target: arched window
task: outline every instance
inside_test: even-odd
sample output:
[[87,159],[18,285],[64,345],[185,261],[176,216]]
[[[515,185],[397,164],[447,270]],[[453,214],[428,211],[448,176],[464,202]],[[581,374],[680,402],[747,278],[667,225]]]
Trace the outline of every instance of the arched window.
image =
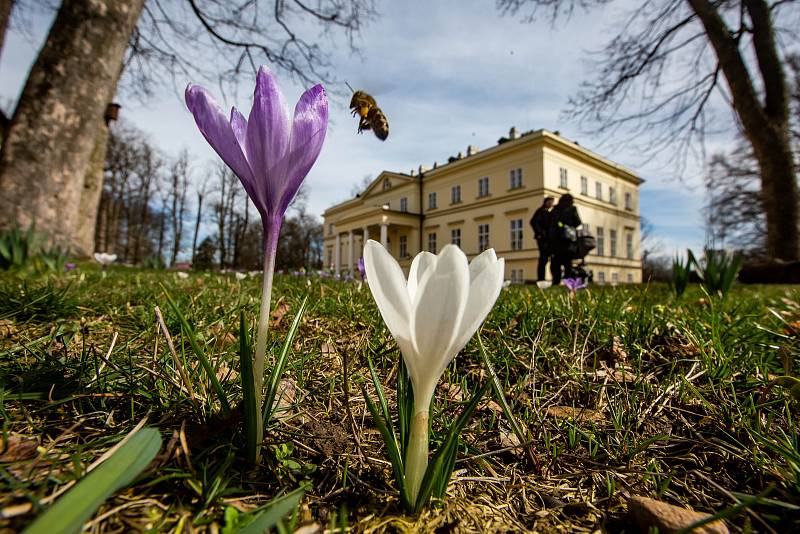
[[383,182],[383,189],[386,190],[390,188],[391,186],[391,182],[387,177]]

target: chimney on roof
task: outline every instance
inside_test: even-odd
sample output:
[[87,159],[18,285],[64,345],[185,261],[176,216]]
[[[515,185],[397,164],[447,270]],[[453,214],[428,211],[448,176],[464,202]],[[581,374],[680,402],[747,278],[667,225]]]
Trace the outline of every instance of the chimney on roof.
[[462,152],[459,152],[457,155],[457,159],[461,159],[463,157]]
[[517,128],[514,126],[512,126],[509,131],[509,138],[512,140],[516,139],[520,136],[519,135]]
[[474,145],[468,145],[467,150],[467,156],[471,156],[477,153],[478,151],[478,147]]
[[424,165],[420,164],[418,170],[420,174],[421,174],[427,171],[428,169],[428,167]]
[[410,172],[410,176],[414,176],[415,174],[415,173],[414,169],[411,169]]
[[438,166],[438,162],[435,161],[433,164],[433,169],[436,169]]

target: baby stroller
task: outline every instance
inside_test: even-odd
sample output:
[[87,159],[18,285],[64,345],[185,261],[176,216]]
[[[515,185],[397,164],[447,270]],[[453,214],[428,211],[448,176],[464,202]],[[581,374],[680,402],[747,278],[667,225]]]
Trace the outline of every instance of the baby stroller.
[[573,277],[582,279],[586,285],[592,283],[593,275],[586,270],[586,265],[585,258],[592,250],[596,248],[596,239],[586,231],[581,231],[573,245],[573,249],[572,262],[578,261],[578,264],[572,263],[572,269]]

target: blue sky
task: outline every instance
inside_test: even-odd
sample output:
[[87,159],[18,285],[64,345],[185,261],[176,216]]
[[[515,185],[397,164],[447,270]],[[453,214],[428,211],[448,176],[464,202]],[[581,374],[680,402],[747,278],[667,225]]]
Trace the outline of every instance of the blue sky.
[[[319,214],[329,205],[347,198],[353,185],[385,169],[404,172],[444,160],[472,144],[482,148],[490,147],[514,125],[521,130],[544,128],[552,130],[634,170],[647,181],[641,190],[641,212],[653,225],[664,254],[703,244],[701,168],[693,164],[681,181],[672,176],[668,165],[643,162],[640,154],[622,148],[605,146],[560,117],[569,98],[592,75],[585,60],[588,51],[597,50],[608,38],[621,13],[619,3],[587,14],[580,13],[554,29],[545,21],[529,24],[521,22],[522,17],[502,16],[491,2],[449,0],[445,1],[378,2],[380,17],[366,27],[357,43],[362,53],[353,55],[343,41],[331,48],[333,65],[340,78],[375,95],[391,122],[391,136],[383,144],[371,135],[355,135],[356,122],[349,114],[347,97],[333,99],[328,137],[320,158],[308,177],[310,211]],[[178,87],[162,87],[145,103],[119,94],[123,117],[147,133],[165,154],[174,155],[183,148],[189,149],[197,178],[216,157],[200,135],[182,101],[183,80]],[[13,28],[7,36],[0,63],[0,100],[7,111],[17,98],[33,60],[51,23],[46,16],[35,16],[29,33]],[[244,75],[235,100],[223,102],[249,111],[253,79]],[[294,102],[304,90],[283,75],[281,83],[288,101]],[[724,142],[716,141],[714,148],[726,146]]]

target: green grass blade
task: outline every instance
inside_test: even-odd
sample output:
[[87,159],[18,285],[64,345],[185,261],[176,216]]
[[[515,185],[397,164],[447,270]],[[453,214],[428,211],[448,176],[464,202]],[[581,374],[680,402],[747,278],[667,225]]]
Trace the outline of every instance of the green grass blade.
[[396,388],[398,416],[398,429],[401,455],[405,457],[407,450],[409,434],[410,434],[411,419],[413,415],[413,388],[404,362],[401,358],[400,365],[397,377]]
[[193,330],[175,302],[170,295],[164,286],[161,285],[168,302],[178,318],[193,351],[200,362],[214,389],[220,401],[223,411],[227,417],[231,415],[231,409],[225,393],[217,377],[213,367],[201,348],[198,344]]
[[[387,448],[387,453],[393,468],[393,472],[400,495],[402,505],[407,509],[411,509],[405,486],[405,475],[402,457],[394,434],[387,425],[391,425],[391,420],[386,420],[382,417],[363,384],[361,384],[362,393],[371,415],[382,437]],[[381,389],[380,382],[375,382],[376,389]]]
[[132,482],[149,464],[157,454],[161,446],[161,436],[156,428],[144,428],[132,435],[129,440],[94,470],[88,474],[36,519],[24,532],[28,534],[55,534],[80,532],[82,526],[96,511],[100,505],[116,491]]
[[383,415],[383,419],[390,425],[389,431],[390,430],[393,439],[396,439],[393,428],[391,428],[391,415],[389,411],[388,404],[386,397],[375,368],[374,363],[368,353],[367,356],[367,360],[372,381],[375,386]]
[[288,514],[297,508],[304,494],[304,489],[302,488],[280,497],[274,499],[267,504],[267,508],[258,514],[253,521],[237,531],[237,534],[261,534],[274,527]]
[[494,394],[496,400],[500,405],[508,423],[532,462],[536,465],[536,459],[527,444],[528,436],[519,423],[506,399],[500,380],[493,366],[490,361],[480,335],[478,333],[477,338],[479,346],[479,353],[489,375],[491,384]]
[[258,405],[255,391],[252,354],[247,325],[246,325],[244,309],[240,313],[239,340],[240,374],[243,396],[244,432],[246,458],[251,462],[256,462],[257,440],[257,429]]
[[446,437],[433,457],[426,470],[414,508],[415,514],[423,507],[435,490],[439,496],[443,495],[449,482],[454,464],[459,435],[470,419],[480,400],[490,386],[490,381],[486,381],[480,388],[476,390],[469,402],[458,418],[451,426]]
[[274,414],[277,404],[276,394],[288,359],[289,352],[303,316],[308,302],[307,295],[302,302],[292,323],[288,331],[280,353],[267,379],[267,390],[262,415],[265,429],[270,422]]

